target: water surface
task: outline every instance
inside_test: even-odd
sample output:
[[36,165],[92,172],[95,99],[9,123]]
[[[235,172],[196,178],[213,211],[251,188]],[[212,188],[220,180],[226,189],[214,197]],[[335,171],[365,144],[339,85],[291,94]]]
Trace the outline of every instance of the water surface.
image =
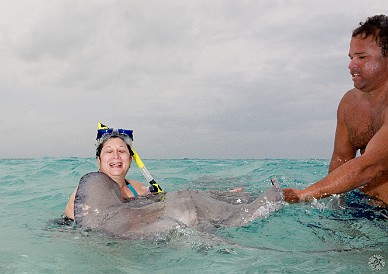
[[[372,255],[382,256],[388,264],[388,226],[386,220],[368,219],[354,216],[338,204],[338,199],[331,197],[315,203],[289,205],[265,218],[257,220],[244,227],[221,229],[214,235],[199,235],[194,231],[187,230],[177,231],[167,239],[154,242],[143,242],[116,240],[91,233],[81,233],[76,229],[54,225],[53,219],[60,217],[67,202],[69,194],[73,191],[82,175],[97,169],[95,158],[42,158],[38,159],[16,159],[0,160],[0,212],[2,217],[0,221],[0,273],[179,273],[183,272],[194,273],[365,273],[372,271],[368,263]],[[159,184],[168,192],[188,188],[194,189],[229,190],[241,186],[254,197],[270,187],[270,177],[276,176],[283,186],[302,188],[326,175],[328,167],[328,160],[300,160],[278,159],[256,160],[215,160],[182,159],[178,160],[143,160]],[[135,166],[130,169],[130,178],[144,181],[139,170]],[[388,265],[382,269],[388,272]]]

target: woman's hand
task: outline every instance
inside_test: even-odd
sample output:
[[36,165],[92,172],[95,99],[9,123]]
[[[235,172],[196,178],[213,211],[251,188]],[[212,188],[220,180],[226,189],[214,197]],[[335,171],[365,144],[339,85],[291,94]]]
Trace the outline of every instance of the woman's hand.
[[244,188],[243,188],[239,187],[241,188],[236,188],[232,190],[228,191],[230,192],[233,193],[236,193],[244,191]]

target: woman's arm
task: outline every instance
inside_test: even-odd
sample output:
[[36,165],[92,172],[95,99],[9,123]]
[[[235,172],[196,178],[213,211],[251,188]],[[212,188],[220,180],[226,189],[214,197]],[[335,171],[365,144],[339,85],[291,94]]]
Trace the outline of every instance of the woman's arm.
[[64,211],[65,216],[73,220],[74,220],[74,203],[75,197],[78,187],[78,185],[70,196],[69,199],[69,200],[65,208],[65,213]]

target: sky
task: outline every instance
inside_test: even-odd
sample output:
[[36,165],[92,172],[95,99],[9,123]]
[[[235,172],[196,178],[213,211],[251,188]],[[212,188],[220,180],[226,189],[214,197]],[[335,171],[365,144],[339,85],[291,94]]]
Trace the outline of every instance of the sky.
[[332,153],[338,103],[345,92],[354,87],[347,67],[349,62],[348,49],[352,30],[369,16],[388,13],[386,0],[319,1],[313,0],[259,0],[255,1],[233,0],[163,0],[159,1],[103,0],[1,0],[0,5],[0,121],[0,158],[79,157],[94,157],[97,123],[101,122],[111,127],[134,129],[134,146],[142,158],[149,159],[193,158],[228,159],[255,159],[278,158],[301,159],[329,159]]

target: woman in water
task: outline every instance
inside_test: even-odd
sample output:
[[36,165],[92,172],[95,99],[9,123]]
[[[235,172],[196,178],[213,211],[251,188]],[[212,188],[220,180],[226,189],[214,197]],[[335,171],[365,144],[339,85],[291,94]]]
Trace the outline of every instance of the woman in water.
[[[144,196],[151,193],[148,187],[140,182],[133,180],[128,180],[125,178],[132,162],[132,157],[134,154],[131,148],[131,144],[133,139],[133,130],[115,129],[108,128],[100,124],[97,135],[97,145],[96,154],[99,171],[104,173],[113,179],[120,188],[122,198],[132,198],[138,196]],[[65,209],[65,217],[74,221],[74,203],[77,187],[70,197]]]

